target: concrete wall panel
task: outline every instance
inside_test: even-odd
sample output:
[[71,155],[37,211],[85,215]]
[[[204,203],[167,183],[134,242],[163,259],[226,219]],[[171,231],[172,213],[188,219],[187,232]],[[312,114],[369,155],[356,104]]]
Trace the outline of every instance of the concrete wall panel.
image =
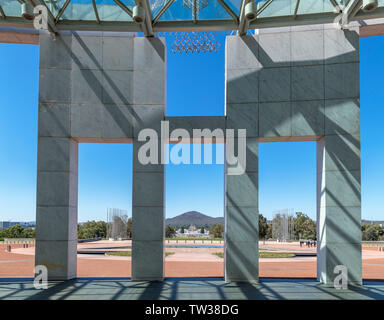
[[[68,32],[60,35],[54,42],[49,34],[41,33],[40,38],[39,135],[38,158],[36,264],[47,265],[49,280],[63,280],[76,277],[77,255],[78,142],[133,142],[141,129],[150,127],[159,128],[165,114],[165,47],[163,39],[140,39],[127,36],[118,36],[106,33],[78,32]],[[134,280],[159,279],[163,278],[164,194],[164,169],[163,165],[146,167],[146,171],[142,171],[135,155],[134,160],[133,191],[133,249],[132,272]],[[151,225],[148,221],[156,222]]]

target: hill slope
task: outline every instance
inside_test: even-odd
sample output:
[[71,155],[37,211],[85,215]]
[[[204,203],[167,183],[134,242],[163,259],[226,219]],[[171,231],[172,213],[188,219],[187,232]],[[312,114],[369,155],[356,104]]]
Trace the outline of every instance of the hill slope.
[[208,216],[196,211],[191,211],[182,214],[175,217],[171,218],[165,220],[165,224],[177,228],[179,228],[183,226],[187,227],[191,225],[195,225],[198,228],[203,226],[209,228],[216,224],[220,224],[224,225],[224,217],[218,217],[216,218]]

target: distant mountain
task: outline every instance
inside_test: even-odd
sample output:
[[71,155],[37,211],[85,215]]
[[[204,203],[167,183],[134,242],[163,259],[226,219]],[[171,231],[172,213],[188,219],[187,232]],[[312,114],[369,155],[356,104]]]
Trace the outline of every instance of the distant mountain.
[[165,224],[177,228],[179,228],[183,226],[187,227],[194,224],[197,228],[204,227],[209,228],[216,224],[220,224],[224,225],[224,217],[218,217],[216,218],[208,216],[196,211],[191,211],[182,214],[175,217],[171,218],[165,220]]

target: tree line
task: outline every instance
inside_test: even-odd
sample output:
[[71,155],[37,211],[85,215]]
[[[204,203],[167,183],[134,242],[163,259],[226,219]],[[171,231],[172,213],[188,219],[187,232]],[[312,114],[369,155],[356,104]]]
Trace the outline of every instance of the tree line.
[[363,224],[362,227],[362,240],[365,241],[384,241],[384,227],[381,226],[377,224]]
[[14,225],[7,228],[3,229],[0,230],[0,237],[1,239],[8,238],[34,238],[35,236],[35,229],[33,228],[26,228],[20,225]]
[[[303,239],[310,240],[316,240],[316,222],[306,215],[300,212],[297,212],[295,217],[293,217],[294,235],[295,240]],[[87,239],[99,237],[105,239],[107,238],[108,223],[103,221],[88,221],[82,224],[78,224],[78,239]],[[19,225],[15,225],[4,229],[0,230],[0,239],[9,238],[34,238],[36,232],[35,228],[26,228]],[[362,224],[362,241],[384,241],[384,227],[377,224]],[[261,214],[259,214],[259,239],[272,239],[272,222],[270,222]],[[215,238],[224,238],[224,226],[221,224],[217,224],[208,229],[209,233]],[[175,236],[177,229],[168,225],[165,228],[165,238],[171,238]],[[128,238],[132,238],[132,218],[129,218],[127,222],[127,234]],[[199,232],[203,233],[207,228],[201,227]],[[181,228],[181,234],[187,227],[185,226]]]
[[[289,217],[290,221],[293,226],[293,234],[294,240],[298,240],[302,239],[309,240],[316,240],[317,232],[316,222],[312,220],[309,216],[301,212],[296,212],[296,215],[293,217]],[[259,214],[259,238],[264,240],[273,238],[272,230],[273,220],[270,222],[261,214]],[[276,217],[273,219],[277,219],[280,217]]]
[[[97,238],[99,237],[103,239],[106,239],[108,235],[108,223],[104,221],[88,221],[86,222],[78,225],[78,239],[86,239]],[[126,225],[127,231],[127,238],[131,238],[132,236],[132,218],[128,218]]]

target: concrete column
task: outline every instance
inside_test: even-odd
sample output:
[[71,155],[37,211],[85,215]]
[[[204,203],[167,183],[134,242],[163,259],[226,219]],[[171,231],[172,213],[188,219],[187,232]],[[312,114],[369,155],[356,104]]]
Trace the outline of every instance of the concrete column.
[[164,274],[164,239],[165,217],[164,198],[165,200],[164,183],[164,176],[165,174],[164,165],[142,165],[137,157],[138,149],[144,144],[135,139],[134,146],[133,180],[132,209],[133,224],[132,239],[132,280],[140,280],[159,281],[163,280]]
[[317,252],[317,276],[319,281],[327,285],[333,286],[334,279],[339,274],[334,272],[334,268],[339,265],[346,266],[348,273],[348,284],[353,285],[362,285],[361,222],[361,193],[360,126],[359,53],[359,39],[358,30],[344,31],[331,28],[325,28],[324,33],[325,60],[324,64],[325,82],[325,102],[324,109],[325,121],[324,136],[319,140],[317,148],[318,169],[317,204],[318,245]]
[[[164,276],[164,251],[165,195],[164,181],[165,175],[165,168],[161,161],[161,122],[165,116],[165,70],[166,54],[164,40],[159,39],[135,38],[134,47],[134,85],[133,89],[134,105],[132,110],[134,131],[133,154],[133,167],[132,220],[132,280],[137,281],[143,280],[154,281],[162,281]],[[151,129],[157,136],[156,143],[158,150],[156,163],[146,164],[141,163],[138,158],[139,150],[147,142],[137,140],[141,129]]]
[[335,267],[341,265],[346,267],[348,272],[348,284],[353,285],[362,285],[361,226],[361,207],[360,152],[360,139],[359,134],[340,134],[326,136],[318,142],[318,236],[317,259],[317,277],[320,282],[332,286],[334,280],[338,273],[334,273]]
[[73,140],[66,138],[39,137],[38,146],[37,202],[36,255],[35,261],[36,265],[43,265],[47,267],[49,280],[66,280],[76,277],[77,259],[77,194],[78,172],[78,144]]
[[41,34],[40,39],[40,81],[39,96],[38,139],[37,207],[36,250],[35,261],[36,265],[43,265],[47,267],[49,280],[66,280],[76,277],[77,259],[77,191],[78,169],[78,143],[71,138],[70,131],[70,100],[71,92],[69,86],[71,63],[68,53],[71,46],[71,36],[59,37],[54,43],[48,35]]
[[[226,165],[225,190],[225,281],[230,282],[257,282],[259,275],[258,240],[259,242],[258,223],[258,125],[259,108],[258,99],[259,95],[258,88],[258,75],[260,68],[260,64],[258,60],[258,46],[257,37],[248,36],[244,37],[227,37],[226,48],[226,129],[235,129],[234,142],[227,138],[227,144],[233,142],[235,146],[241,143],[243,138],[237,139],[237,129],[247,129],[246,148],[246,164],[245,173],[238,175],[230,175]],[[235,155],[239,148],[235,147]]]
[[241,175],[229,175],[227,166],[226,171],[225,186],[226,190],[225,195],[225,280],[228,282],[257,282],[259,275],[259,256],[258,244],[259,238],[258,213],[258,138],[247,138],[246,167],[245,173]]

